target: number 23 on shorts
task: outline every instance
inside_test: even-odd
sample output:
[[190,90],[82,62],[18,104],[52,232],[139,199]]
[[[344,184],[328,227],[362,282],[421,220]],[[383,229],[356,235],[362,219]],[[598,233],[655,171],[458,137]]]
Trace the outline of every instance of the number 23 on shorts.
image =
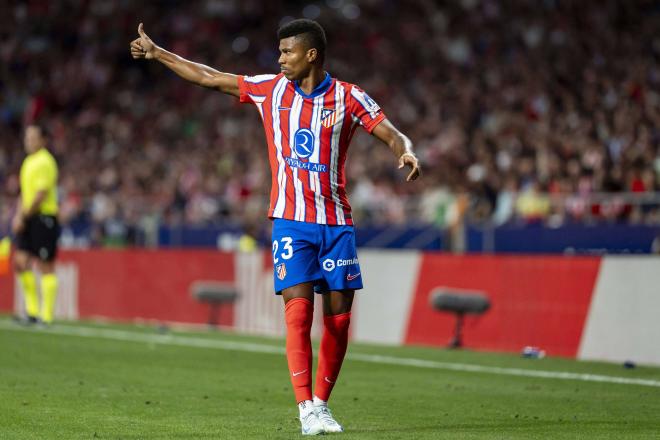
[[[286,236],[288,237],[282,237],[279,241],[277,240],[273,241],[272,245],[273,259],[274,264],[277,264],[279,262],[279,258],[286,260],[291,259],[294,251],[292,246],[293,238]],[[278,252],[280,247],[280,243],[282,244],[281,248],[282,248],[278,259]]]

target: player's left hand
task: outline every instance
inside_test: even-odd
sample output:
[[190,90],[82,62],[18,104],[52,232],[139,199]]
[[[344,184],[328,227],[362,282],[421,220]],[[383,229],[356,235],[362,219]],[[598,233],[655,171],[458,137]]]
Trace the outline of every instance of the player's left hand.
[[406,179],[406,181],[413,181],[417,179],[421,174],[421,169],[418,158],[412,153],[408,152],[403,154],[399,157],[399,164],[398,168],[401,169],[405,166],[410,166],[411,170]]

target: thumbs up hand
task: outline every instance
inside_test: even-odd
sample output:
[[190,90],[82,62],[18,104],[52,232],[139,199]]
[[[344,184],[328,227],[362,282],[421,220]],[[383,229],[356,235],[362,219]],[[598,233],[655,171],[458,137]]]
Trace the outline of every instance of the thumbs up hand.
[[134,59],[146,58],[147,59],[154,59],[157,46],[154,43],[144,31],[143,27],[143,23],[139,23],[138,30],[139,37],[131,42],[130,45],[131,54]]

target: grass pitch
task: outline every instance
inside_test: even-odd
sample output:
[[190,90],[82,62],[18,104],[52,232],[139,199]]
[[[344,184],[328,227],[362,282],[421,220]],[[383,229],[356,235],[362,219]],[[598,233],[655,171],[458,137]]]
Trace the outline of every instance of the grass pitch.
[[[282,340],[241,336],[218,332],[160,332],[150,327],[89,324],[59,324],[48,330],[21,327],[0,317],[0,439],[287,439],[300,437],[297,411],[289,382]],[[330,406],[347,432],[333,435],[348,439],[625,439],[660,439],[660,368],[623,369],[620,365],[553,359],[528,360],[516,356],[421,348],[375,346],[352,344]],[[548,377],[529,377],[521,374],[543,370]],[[613,383],[606,377],[611,377],[642,383]],[[557,378],[561,372],[578,373],[570,379]],[[606,375],[605,382],[586,381],[589,377],[601,380]]]

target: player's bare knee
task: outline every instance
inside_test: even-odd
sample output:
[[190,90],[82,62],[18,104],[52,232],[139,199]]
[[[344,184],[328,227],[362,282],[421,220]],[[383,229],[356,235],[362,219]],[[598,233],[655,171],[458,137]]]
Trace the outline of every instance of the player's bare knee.
[[313,303],[314,298],[313,283],[308,282],[295,285],[282,290],[282,296],[285,304],[294,299],[299,298],[304,298],[308,300]]
[[38,261],[37,265],[41,274],[47,274],[54,273],[55,268],[54,266],[54,262],[50,261],[40,261],[42,260]]
[[347,313],[351,311],[354,294],[354,290],[343,290],[341,291],[333,291],[323,295],[323,305],[324,315],[327,316],[337,315]]
[[14,271],[18,273],[23,272],[30,269],[29,264],[29,257],[25,252],[17,251],[14,256],[13,260],[14,266]]

